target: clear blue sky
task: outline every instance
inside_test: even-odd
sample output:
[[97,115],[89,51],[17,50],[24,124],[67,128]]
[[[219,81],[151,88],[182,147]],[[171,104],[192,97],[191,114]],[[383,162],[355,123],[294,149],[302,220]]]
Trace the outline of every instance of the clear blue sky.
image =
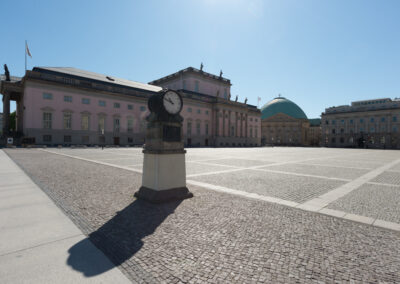
[[272,1],[250,0],[173,0],[119,1],[115,0],[55,1],[4,1],[0,3],[1,18],[0,65],[7,63],[12,75],[22,76],[24,72],[24,40],[28,41],[33,58],[28,58],[28,70],[35,66],[69,66],[141,82],[148,82],[189,66],[198,67],[203,62],[205,71],[217,74],[221,68],[225,77],[232,79],[232,96],[238,95],[241,102],[247,96],[250,104],[257,104],[257,97],[261,96],[263,105],[280,93],[300,106],[309,118],[318,117],[325,107],[347,104],[355,100],[400,96],[400,1],[337,0],[333,1],[317,0],[280,0]]

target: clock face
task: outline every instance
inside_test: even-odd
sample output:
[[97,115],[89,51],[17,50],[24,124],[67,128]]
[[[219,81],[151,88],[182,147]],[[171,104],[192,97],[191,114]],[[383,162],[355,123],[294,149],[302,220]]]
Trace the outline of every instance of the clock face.
[[164,94],[163,99],[163,105],[166,111],[170,114],[176,114],[180,112],[182,108],[182,101],[179,95],[175,92],[171,91],[168,91]]

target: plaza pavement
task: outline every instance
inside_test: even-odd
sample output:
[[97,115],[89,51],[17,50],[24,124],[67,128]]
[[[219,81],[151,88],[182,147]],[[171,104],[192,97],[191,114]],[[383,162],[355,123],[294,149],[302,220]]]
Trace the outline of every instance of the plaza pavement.
[[[132,282],[146,283],[179,282],[245,283],[374,282],[397,283],[400,278],[400,155],[399,151],[381,150],[307,148],[209,148],[189,149],[186,156],[188,186],[196,197],[182,202],[156,206],[133,199],[133,192],[141,186],[142,153],[140,148],[107,148],[103,149],[60,149],[32,150],[15,149],[6,151],[73,221],[89,239],[108,256]],[[77,242],[69,251],[79,251],[83,242]],[[82,272],[82,268],[71,266],[76,270]],[[74,258],[75,252],[68,256]]]
[[[71,221],[26,175],[4,152],[0,150],[0,283],[78,283],[82,282],[95,283],[129,283],[130,281],[110,262],[108,258],[89,241],[85,241],[86,237]],[[68,251],[75,243],[84,241],[74,259],[69,259]],[[83,273],[73,269],[71,265],[82,267]],[[97,274],[98,269],[104,271],[106,267],[107,273]],[[88,278],[91,274],[95,277]]]

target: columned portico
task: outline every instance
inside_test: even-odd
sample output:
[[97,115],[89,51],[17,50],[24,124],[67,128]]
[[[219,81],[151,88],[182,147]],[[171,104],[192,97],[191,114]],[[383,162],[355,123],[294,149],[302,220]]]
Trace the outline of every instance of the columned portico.
[[3,134],[5,135],[9,133],[10,121],[10,93],[8,92],[4,92],[2,102],[3,100]]

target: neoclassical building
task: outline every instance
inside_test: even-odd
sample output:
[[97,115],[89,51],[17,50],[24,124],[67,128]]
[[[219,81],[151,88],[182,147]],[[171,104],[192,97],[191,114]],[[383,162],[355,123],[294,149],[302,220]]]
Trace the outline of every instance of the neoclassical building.
[[[16,144],[27,143],[50,145],[142,145],[144,141],[148,111],[147,100],[151,95],[165,88],[177,90],[182,96],[185,104],[182,113],[184,120],[183,132],[186,146],[259,146],[261,142],[261,112],[257,107],[230,99],[231,80],[190,67],[146,84],[73,68],[35,67],[21,78],[2,76],[0,82],[0,92],[3,96],[3,134],[0,142],[4,143],[6,137],[14,136]],[[10,100],[16,101],[17,106],[16,133],[9,133]]]
[[320,119],[313,119],[309,120],[303,110],[295,103],[283,97],[279,96],[270,101],[261,108],[262,116],[262,145],[276,145],[299,146],[319,146],[320,138]]
[[322,145],[328,147],[347,147],[370,148],[400,148],[400,138],[399,134],[400,124],[400,99],[381,98],[383,99],[377,99],[352,102],[351,105],[346,105],[335,107],[326,108],[321,115],[322,123]]

